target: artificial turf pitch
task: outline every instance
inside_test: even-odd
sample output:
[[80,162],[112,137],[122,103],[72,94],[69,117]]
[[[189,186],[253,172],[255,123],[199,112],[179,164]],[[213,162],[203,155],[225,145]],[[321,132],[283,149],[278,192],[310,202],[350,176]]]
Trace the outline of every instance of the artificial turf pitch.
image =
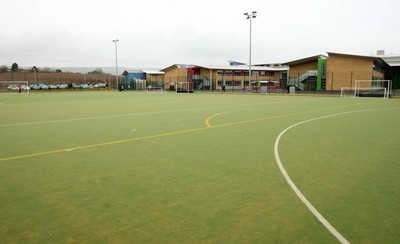
[[153,94],[129,92],[59,92],[61,93],[0,94],[0,234],[2,243],[150,243],[232,243],[338,243],[337,239],[317,220],[294,193],[278,168],[274,153],[274,144],[278,135],[291,125],[314,118],[320,118],[294,127],[284,134],[279,143],[279,152],[283,165],[292,180],[314,206],[350,243],[400,243],[400,99],[344,99],[332,97],[210,94]]

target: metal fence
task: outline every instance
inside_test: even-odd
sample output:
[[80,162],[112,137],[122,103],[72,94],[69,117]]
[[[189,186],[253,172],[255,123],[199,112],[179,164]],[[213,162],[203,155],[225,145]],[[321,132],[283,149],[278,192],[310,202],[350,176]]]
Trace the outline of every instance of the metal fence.
[[[30,86],[44,84],[42,85],[49,86],[63,87],[67,86],[67,88],[78,90],[85,90],[83,85],[87,85],[92,88],[96,88],[101,89],[105,87],[109,89],[117,89],[117,80],[115,75],[105,74],[91,74],[69,73],[47,73],[27,71],[23,71],[19,72],[8,72],[0,73],[0,82],[24,81],[28,81]],[[120,85],[124,82],[124,78],[121,75],[118,79]],[[96,84],[102,84],[99,86],[95,87]]]
[[[351,72],[337,72],[324,74],[318,79],[316,72],[308,72],[308,74],[293,74],[292,72],[287,80],[263,80],[261,77],[253,76],[249,85],[249,78],[244,76],[230,77],[219,76],[210,78],[202,76],[197,76],[191,80],[190,89],[194,92],[257,93],[286,94],[290,92],[290,87],[295,86],[291,93],[298,94],[340,95],[341,87],[354,87],[355,81],[365,79],[363,80],[381,79],[378,77],[371,77],[372,73],[370,71],[369,76],[364,72]],[[104,89],[104,86],[98,87],[93,87],[97,84],[106,84],[106,89],[117,89],[116,75],[104,74],[55,73],[44,73],[23,71],[21,72],[10,72],[0,73],[0,81],[28,81],[30,85],[34,85],[43,84],[48,86],[52,85],[59,87],[67,85],[70,90],[87,90],[81,86],[87,83],[90,88]],[[157,77],[155,80],[146,80],[146,86],[161,87],[170,92],[170,87],[181,82],[188,82],[188,78],[184,76],[178,76],[176,77]],[[400,80],[392,80],[391,96],[400,96]],[[118,77],[119,86],[124,85],[125,90],[138,90],[130,84],[125,84],[125,79],[122,77]]]

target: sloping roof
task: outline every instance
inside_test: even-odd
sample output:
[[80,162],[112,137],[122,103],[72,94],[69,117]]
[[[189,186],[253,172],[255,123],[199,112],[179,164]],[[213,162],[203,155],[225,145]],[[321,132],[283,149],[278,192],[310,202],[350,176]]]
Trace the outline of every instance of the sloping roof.
[[159,74],[163,75],[161,74],[165,74],[165,72],[158,70],[143,70],[144,73],[149,74],[155,75],[155,74],[159,75]]
[[378,62],[382,64],[387,64],[384,59],[381,58],[383,57],[373,56],[359,55],[349,54],[339,53],[327,52],[329,56],[336,56],[349,57],[365,59],[370,59]]
[[390,66],[393,67],[399,67],[400,65],[400,55],[388,55],[384,56],[378,56],[381,58]]
[[320,59],[326,59],[327,57],[327,56],[320,54],[318,55],[317,55],[296,60],[291,61],[284,63],[281,64],[286,65],[294,65],[298,64],[303,63],[314,61],[318,61]]
[[[161,70],[162,71],[166,71],[173,68],[203,68],[213,70],[237,70],[237,71],[241,70],[245,71],[249,70],[249,66],[247,65],[228,66],[228,65],[215,66],[207,65],[190,65],[186,64],[186,65],[175,64]],[[251,69],[254,71],[283,71],[288,70],[288,67],[271,67],[253,66],[252,64]]]
[[144,73],[143,70],[126,70],[121,74],[125,76],[130,73]]
[[[241,70],[245,71],[249,70],[249,65],[228,66],[218,66],[200,65],[196,65],[197,67],[204,68],[212,70]],[[271,67],[253,66],[252,64],[251,68],[252,70],[257,71],[283,71],[288,70],[288,67]]]
[[372,59],[381,58],[379,57],[373,56],[361,55],[349,54],[341,53],[327,52],[329,56],[335,55],[334,56],[352,57],[359,58]]
[[171,65],[163,69],[160,70],[162,71],[166,71],[173,68],[191,68],[196,66],[189,64],[174,64],[172,65]]

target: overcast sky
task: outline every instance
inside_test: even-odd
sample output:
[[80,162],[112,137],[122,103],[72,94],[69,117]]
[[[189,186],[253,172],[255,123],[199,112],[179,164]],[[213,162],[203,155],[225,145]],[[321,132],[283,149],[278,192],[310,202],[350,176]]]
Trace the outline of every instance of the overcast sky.
[[258,17],[252,21],[252,64],[265,63],[285,62],[328,52],[335,52],[364,55],[373,55],[378,50],[385,50],[387,54],[400,54],[400,37],[399,0],[328,0],[204,0],[200,1],[184,0],[33,0],[6,0],[1,2],[0,29],[0,65],[11,66],[15,61],[20,66],[57,67],[66,67],[79,66],[86,67],[115,66],[115,47],[112,39],[118,39],[118,63],[119,67],[138,68],[163,68],[176,63],[186,64],[227,65],[227,60],[235,60],[249,63],[249,20],[245,20],[244,12],[258,11]]

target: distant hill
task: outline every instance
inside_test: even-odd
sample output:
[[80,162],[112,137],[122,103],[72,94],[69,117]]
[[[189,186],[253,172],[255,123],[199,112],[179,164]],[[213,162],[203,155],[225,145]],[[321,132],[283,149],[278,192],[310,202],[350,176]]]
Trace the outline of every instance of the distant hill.
[[[63,72],[79,73],[86,74],[95,70],[96,69],[101,68],[105,74],[111,74],[115,75],[116,69],[115,67],[102,67],[97,66],[95,67],[37,67],[41,69],[45,68],[49,68],[53,70],[59,69]],[[126,70],[142,70],[146,68],[132,68],[122,67],[118,67],[118,71],[119,75],[123,75],[121,74]],[[33,67],[18,67],[21,69],[30,69]]]
[[[116,70],[116,68],[114,67],[59,67],[53,69],[60,69],[64,72],[83,73],[87,73],[93,71],[98,68],[100,68],[102,69],[104,73],[115,74]],[[120,75],[126,70],[132,70],[132,68],[120,67],[118,67],[118,72]]]

